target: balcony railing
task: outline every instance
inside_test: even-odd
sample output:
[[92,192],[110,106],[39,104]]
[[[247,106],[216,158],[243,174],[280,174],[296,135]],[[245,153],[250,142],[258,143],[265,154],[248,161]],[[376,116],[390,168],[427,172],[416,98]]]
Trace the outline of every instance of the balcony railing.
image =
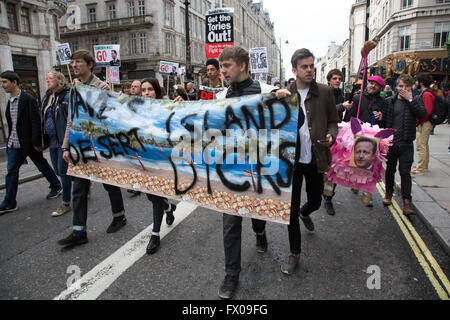
[[138,28],[146,25],[151,26],[154,24],[152,15],[142,15],[144,16],[127,17],[108,20],[99,21],[84,23],[80,24],[80,28],[72,30],[66,26],[62,26],[60,29],[61,37],[68,36],[72,36],[82,34],[93,33],[127,30]]

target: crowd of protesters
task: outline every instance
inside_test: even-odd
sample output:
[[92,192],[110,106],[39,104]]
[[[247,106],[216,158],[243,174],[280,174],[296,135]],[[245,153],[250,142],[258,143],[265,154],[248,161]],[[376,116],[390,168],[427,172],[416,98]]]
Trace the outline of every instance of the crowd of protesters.
[[[315,231],[311,214],[320,208],[322,199],[328,215],[336,215],[332,200],[337,188],[334,184],[332,195],[324,195],[324,174],[328,169],[331,160],[330,147],[335,143],[338,130],[338,123],[350,121],[351,117],[358,117],[361,121],[382,127],[396,129],[387,157],[386,172],[386,191],[383,203],[387,206],[392,204],[395,172],[398,164],[401,180],[401,194],[403,201],[403,213],[407,216],[414,214],[411,193],[411,174],[425,174],[429,169],[428,141],[433,128],[430,118],[439,95],[449,100],[449,92],[440,90],[429,74],[418,74],[416,81],[409,75],[402,73],[390,87],[379,75],[371,76],[361,95],[347,96],[341,89],[344,76],[339,69],[331,70],[327,77],[328,85],[317,83],[314,78],[315,70],[315,56],[307,49],[298,49],[293,55],[291,61],[294,78],[289,79],[284,88],[280,82],[275,82],[273,87],[252,79],[249,73],[249,55],[245,49],[236,46],[224,49],[218,60],[210,59],[206,62],[206,80],[201,84],[204,88],[223,89],[222,96],[226,98],[269,92],[274,92],[279,99],[296,94],[300,103],[293,180],[290,222],[287,229],[290,251],[288,259],[281,264],[281,271],[289,276],[294,273],[300,259],[301,245],[300,219],[308,230]],[[17,197],[20,165],[29,157],[46,178],[50,189],[46,199],[56,198],[62,193],[62,204],[50,214],[55,217],[73,211],[73,230],[67,237],[58,241],[61,246],[77,246],[88,242],[86,227],[91,180],[67,176],[68,164],[71,160],[69,149],[69,129],[71,125],[69,110],[70,84],[66,83],[64,74],[50,70],[46,77],[48,90],[40,102],[20,88],[20,78],[14,71],[6,71],[0,74],[1,85],[9,96],[5,115],[8,123],[6,193],[0,205],[0,214],[18,210]],[[230,299],[237,289],[241,267],[241,249],[242,217],[223,213],[223,237],[225,260],[225,277],[219,288],[219,296],[224,299]],[[146,194],[153,207],[153,231],[146,250],[149,255],[155,253],[160,245],[159,231],[165,213],[167,226],[174,222],[176,206],[165,198]],[[74,83],[80,83],[108,91],[108,85],[93,74],[95,59],[88,50],[78,50],[72,56],[72,68],[75,76]],[[169,96],[156,78],[148,78],[124,84],[122,90],[124,94],[159,99]],[[104,184],[110,200],[112,221],[105,232],[115,233],[127,224],[121,188]],[[201,88],[190,81],[185,87],[181,84],[173,87],[173,101],[199,100]],[[257,252],[263,253],[267,251],[266,222],[262,220],[252,219],[252,227],[255,234]],[[305,181],[307,199],[302,204],[300,195],[303,181]],[[418,156],[417,166],[413,168],[414,156],[413,143],[415,139]],[[53,169],[44,157],[42,151],[48,147]],[[134,197],[140,193],[131,191]],[[370,200],[367,205],[374,206]]]

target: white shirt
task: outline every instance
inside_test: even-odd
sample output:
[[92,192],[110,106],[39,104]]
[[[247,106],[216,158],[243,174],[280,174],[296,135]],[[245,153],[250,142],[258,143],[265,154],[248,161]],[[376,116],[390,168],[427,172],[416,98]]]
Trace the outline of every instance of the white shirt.
[[305,120],[303,126],[299,128],[300,146],[300,153],[299,162],[307,164],[311,163],[312,159],[312,143],[310,137],[307,114],[304,102],[306,98],[310,88],[306,88],[308,89],[297,90],[301,98],[301,107],[305,116]]

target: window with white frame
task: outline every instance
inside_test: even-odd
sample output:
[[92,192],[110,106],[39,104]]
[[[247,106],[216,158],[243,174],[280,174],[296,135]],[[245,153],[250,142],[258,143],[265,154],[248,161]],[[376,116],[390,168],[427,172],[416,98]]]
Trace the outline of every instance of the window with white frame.
[[134,17],[135,15],[135,4],[134,0],[130,0],[132,1],[128,1],[128,17]]
[[181,9],[180,11],[181,31],[183,34],[185,31],[185,10]]
[[114,2],[113,4],[109,4],[108,7],[108,16],[110,20],[115,19],[116,19],[116,8]]
[[88,7],[88,21],[91,22],[96,22],[96,8],[94,7]]
[[11,31],[18,31],[17,17],[16,14],[16,7],[15,5],[11,3],[7,3],[6,5],[7,9],[7,13],[9,26]]
[[130,36],[130,54],[136,54],[137,50],[137,44],[136,33],[131,33]]
[[140,34],[139,32],[140,44],[140,53],[143,54],[147,53],[147,33],[143,32],[141,32]]
[[450,29],[450,22],[441,22],[435,24],[434,41],[434,45],[433,43],[434,48],[441,48],[445,47],[445,42],[447,42]]
[[410,26],[399,27],[399,51],[405,51],[410,49]]
[[413,4],[413,0],[401,0],[401,4],[400,8],[403,9],[410,8]]
[[30,33],[31,31],[30,27],[29,14],[29,9],[24,7],[22,7],[20,11],[21,27],[21,31],[25,33]]
[[172,54],[173,50],[172,39],[172,35],[167,33],[166,32],[165,39],[165,53],[169,55]]
[[172,7],[170,3],[169,2],[165,2],[164,5],[164,9],[165,25],[168,26],[172,26]]
[[138,3],[138,16],[142,16],[145,15],[145,0],[139,0]]

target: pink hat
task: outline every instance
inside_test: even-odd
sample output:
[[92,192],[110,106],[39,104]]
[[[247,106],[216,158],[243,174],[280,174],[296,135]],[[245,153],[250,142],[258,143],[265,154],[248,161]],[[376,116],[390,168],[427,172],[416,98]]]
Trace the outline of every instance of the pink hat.
[[377,75],[371,77],[370,78],[369,76],[368,81],[373,81],[380,85],[382,89],[383,88],[385,87],[385,83],[381,76]]

